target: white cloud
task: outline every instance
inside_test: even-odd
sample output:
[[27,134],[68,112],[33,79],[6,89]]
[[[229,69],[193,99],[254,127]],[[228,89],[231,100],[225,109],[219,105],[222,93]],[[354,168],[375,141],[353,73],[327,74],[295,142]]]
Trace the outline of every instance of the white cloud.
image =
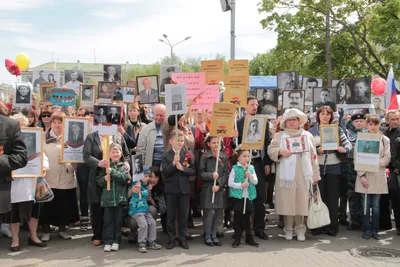
[[40,8],[41,5],[50,4],[56,2],[53,0],[2,0],[0,6],[0,11],[20,10],[21,9],[29,9]]
[[33,33],[32,24],[30,23],[21,22],[17,20],[13,19],[6,19],[0,18],[0,32],[3,31],[15,33],[27,34],[31,34]]
[[122,11],[112,11],[112,12],[109,10],[93,10],[90,14],[96,17],[111,19],[116,19],[125,17],[127,14],[126,12]]

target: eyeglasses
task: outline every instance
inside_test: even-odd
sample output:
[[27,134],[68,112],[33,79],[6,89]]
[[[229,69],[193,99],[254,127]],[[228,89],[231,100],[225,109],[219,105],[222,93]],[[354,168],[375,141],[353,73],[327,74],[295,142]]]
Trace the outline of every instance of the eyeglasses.
[[42,115],[42,118],[49,118],[52,116],[49,114],[46,114]]

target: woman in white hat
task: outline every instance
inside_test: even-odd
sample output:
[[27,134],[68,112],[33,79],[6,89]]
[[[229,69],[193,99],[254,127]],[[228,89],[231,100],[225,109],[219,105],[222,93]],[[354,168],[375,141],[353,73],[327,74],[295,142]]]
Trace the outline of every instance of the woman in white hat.
[[[302,112],[297,109],[287,109],[283,115],[279,125],[283,131],[276,133],[268,148],[268,154],[273,161],[277,162],[276,175],[276,213],[284,216],[285,230],[285,240],[292,240],[295,232],[299,241],[305,241],[305,237],[306,227],[304,218],[308,215],[308,202],[309,190],[312,183],[317,183],[320,178],[320,174],[317,159],[315,142],[313,136],[302,128],[307,121],[307,116]],[[308,148],[306,152],[296,153],[292,153],[287,147],[287,143],[285,140],[290,137],[299,137],[303,145]]]

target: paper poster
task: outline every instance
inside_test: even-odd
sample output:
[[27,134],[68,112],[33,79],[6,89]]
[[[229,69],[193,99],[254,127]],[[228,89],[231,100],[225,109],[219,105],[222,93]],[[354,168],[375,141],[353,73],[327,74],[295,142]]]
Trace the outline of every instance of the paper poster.
[[225,76],[223,82],[224,80],[226,90],[224,94],[224,102],[228,103],[232,103],[236,105],[237,107],[241,107],[246,108],[247,104],[247,96],[249,85],[249,77],[247,76]]
[[187,106],[187,97],[186,93],[187,91],[186,84],[184,83],[180,83],[176,84],[166,84],[165,87],[165,102],[167,110],[167,114],[169,115],[173,115],[186,114],[188,109]]
[[212,136],[225,137],[232,137],[233,135],[234,124],[236,112],[236,105],[228,103],[213,103],[213,109],[211,125],[211,130],[210,132]]
[[201,69],[205,74],[206,84],[212,85],[211,84],[215,85],[217,84],[224,79],[224,71],[223,60],[207,60],[205,61],[201,61]]
[[248,60],[229,60],[228,63],[228,71],[230,76],[249,76],[249,64]]
[[359,133],[358,132],[354,155],[355,163],[355,170],[359,171],[374,172],[379,172],[380,150],[380,143],[383,138],[381,134]]

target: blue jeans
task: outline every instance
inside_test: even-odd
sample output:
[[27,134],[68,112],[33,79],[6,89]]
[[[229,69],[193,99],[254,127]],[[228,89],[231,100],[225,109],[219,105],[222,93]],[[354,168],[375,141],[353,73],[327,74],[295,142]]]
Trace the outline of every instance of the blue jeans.
[[[380,199],[381,195],[379,194],[368,194],[367,197],[366,213],[367,214],[363,215],[363,220],[364,232],[370,232],[377,233],[379,229],[380,207]],[[362,193],[362,203],[364,209],[365,201],[365,195],[366,194]],[[370,210],[372,207],[372,219],[371,221]],[[372,223],[372,228],[371,226]]]

